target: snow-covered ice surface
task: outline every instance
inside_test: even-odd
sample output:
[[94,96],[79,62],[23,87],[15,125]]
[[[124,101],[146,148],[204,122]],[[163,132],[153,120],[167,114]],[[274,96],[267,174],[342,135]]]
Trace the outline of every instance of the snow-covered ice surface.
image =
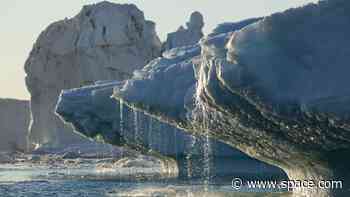
[[252,18],[237,22],[228,22],[220,24],[216,27],[213,30],[210,34],[210,36],[213,36],[224,33],[231,32],[244,28],[246,26],[256,22],[263,19],[264,18]]

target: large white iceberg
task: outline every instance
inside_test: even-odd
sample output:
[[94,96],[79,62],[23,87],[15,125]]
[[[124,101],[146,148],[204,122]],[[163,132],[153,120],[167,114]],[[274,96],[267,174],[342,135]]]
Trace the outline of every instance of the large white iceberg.
[[[198,130],[194,137],[173,126],[160,122],[155,116],[151,117],[147,114],[133,109],[135,108],[142,107],[142,103],[146,103],[145,107],[152,113],[156,113],[161,106],[163,112],[168,112],[169,117],[182,117],[186,116],[186,110],[190,110],[194,108],[193,96],[195,92],[196,82],[196,74],[200,65],[201,59],[201,45],[195,44],[169,50],[164,52],[161,58],[157,58],[152,61],[142,69],[134,72],[133,80],[121,81],[102,81],[98,82],[94,85],[68,90],[62,91],[60,98],[56,107],[56,112],[64,121],[73,125],[76,131],[90,138],[101,138],[104,142],[116,145],[127,145],[142,152],[153,151],[181,160],[186,155],[194,155],[198,158],[199,155],[210,157],[225,157],[240,158],[244,157],[246,162],[255,166],[259,164],[245,157],[237,151],[228,147],[220,142],[201,136],[202,130]],[[118,101],[111,98],[114,88],[116,92],[125,90],[124,89],[128,91],[127,104],[122,99]],[[216,163],[212,170],[216,173],[221,173],[226,171],[232,173],[234,169],[225,169],[220,164]],[[229,34],[220,34],[213,39],[217,42],[223,44],[229,39]],[[277,170],[267,166],[266,170],[272,173],[281,173]],[[170,87],[165,90],[164,87]],[[228,30],[236,30],[234,28]],[[153,96],[149,96],[150,92]],[[130,105],[131,101],[135,101]]]
[[73,18],[59,21],[52,24],[40,34],[25,64],[26,78],[26,83],[31,96],[31,105],[32,121],[29,138],[32,143],[37,145],[48,144],[56,146],[83,141],[72,132],[72,128],[64,124],[54,113],[55,104],[62,89],[75,88],[91,84],[98,80],[123,80],[129,78],[134,70],[142,67],[151,60],[160,55],[161,43],[155,31],[155,24],[151,21],[146,20],[143,13],[134,5],[125,4],[125,5],[116,4],[105,1],[92,5],[86,6]]

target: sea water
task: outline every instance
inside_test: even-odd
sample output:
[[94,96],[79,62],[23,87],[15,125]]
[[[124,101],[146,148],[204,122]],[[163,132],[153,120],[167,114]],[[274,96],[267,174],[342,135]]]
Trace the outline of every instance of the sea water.
[[[202,179],[190,179],[182,177],[167,179],[158,179],[139,180],[132,176],[123,176],[129,174],[148,169],[136,169],[132,168],[126,169],[116,169],[112,171],[105,172],[98,169],[96,164],[103,162],[108,162],[107,160],[95,159],[80,159],[68,159],[64,161],[58,161],[44,162],[38,161],[34,162],[18,161],[8,164],[0,164],[0,196],[3,197],[38,197],[45,196],[50,197],[54,196],[63,197],[85,197],[131,196],[140,197],[146,196],[183,197],[255,197],[269,196],[274,197],[281,196],[287,196],[290,194],[277,192],[271,193],[266,193],[262,191],[247,190],[244,186],[240,191],[233,190],[229,176],[222,181],[215,180],[211,180],[209,186],[208,183],[203,183]],[[229,163],[223,160],[222,162]]]

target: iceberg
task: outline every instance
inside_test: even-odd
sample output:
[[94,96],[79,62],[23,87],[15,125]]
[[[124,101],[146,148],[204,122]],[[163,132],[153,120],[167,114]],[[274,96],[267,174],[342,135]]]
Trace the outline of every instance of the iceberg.
[[[197,72],[201,61],[201,47],[198,43],[165,51],[162,56],[153,60],[142,69],[134,71],[132,80],[120,81],[98,81],[93,85],[62,91],[55,112],[67,124],[71,124],[76,132],[89,138],[118,146],[126,146],[145,154],[156,153],[176,159],[178,163],[180,174],[188,169],[188,156],[208,162],[199,166],[210,165],[209,157],[213,159],[215,166],[210,170],[214,175],[231,173],[235,173],[239,170],[225,167],[217,158],[224,157],[235,159],[244,158],[246,165],[252,165],[252,173],[256,171],[258,165],[264,165],[266,172],[283,176],[283,173],[276,168],[255,161],[220,141],[202,136],[202,129],[190,134],[179,128],[183,126],[165,124],[161,118],[152,115],[161,107],[164,112],[168,112],[169,117],[179,117],[186,116],[187,111],[194,108],[193,96],[195,92]],[[132,87],[134,92],[129,91],[126,103],[123,99],[117,100],[111,97],[114,91],[125,89],[130,91]],[[216,37],[216,42],[223,44],[229,39],[229,34],[221,34]],[[152,104],[147,106],[149,111],[138,111],[143,102]],[[131,100],[135,100],[135,106],[129,104]],[[244,168],[237,165],[240,170]],[[202,169],[200,176],[204,174]],[[150,92],[154,96],[149,96]]]
[[[340,196],[347,196],[349,171],[347,166],[350,162],[345,157],[350,152],[349,112],[348,107],[349,60],[350,54],[349,47],[349,12],[344,11],[350,7],[349,1],[344,0],[320,1],[320,2],[274,14],[233,32],[210,35],[200,41],[201,55],[193,66],[193,71],[185,64],[179,63],[167,69],[157,67],[144,73],[142,78],[136,77],[126,81],[123,87],[115,86],[113,97],[127,104],[163,121],[192,133],[212,137],[228,144],[257,159],[279,167],[285,171],[291,180],[343,180],[345,185],[342,190],[323,189],[316,187],[306,189],[298,188],[293,192],[294,196],[313,196],[317,197]],[[188,77],[190,72],[194,73],[195,81]],[[156,95],[156,99],[151,99]]]
[[99,3],[85,6],[75,17],[55,22],[48,26],[39,36],[25,64],[27,90],[31,93],[31,111],[32,117],[29,138],[30,142],[39,146],[47,144],[58,146],[65,144],[74,144],[85,141],[78,135],[74,135],[72,128],[63,124],[61,120],[54,114],[54,108],[61,90],[80,87],[91,84],[99,80],[124,80],[130,77],[135,69],[141,68],[151,60],[161,55],[161,43],[155,31],[155,23],[145,19],[144,13],[134,5],[128,4],[118,4],[105,1]]

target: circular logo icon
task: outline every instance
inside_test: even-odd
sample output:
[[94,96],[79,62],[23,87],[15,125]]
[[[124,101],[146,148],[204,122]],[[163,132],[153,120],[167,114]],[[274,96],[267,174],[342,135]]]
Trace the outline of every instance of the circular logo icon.
[[232,188],[235,190],[240,190],[243,184],[243,183],[242,179],[238,178],[236,178],[232,180]]

